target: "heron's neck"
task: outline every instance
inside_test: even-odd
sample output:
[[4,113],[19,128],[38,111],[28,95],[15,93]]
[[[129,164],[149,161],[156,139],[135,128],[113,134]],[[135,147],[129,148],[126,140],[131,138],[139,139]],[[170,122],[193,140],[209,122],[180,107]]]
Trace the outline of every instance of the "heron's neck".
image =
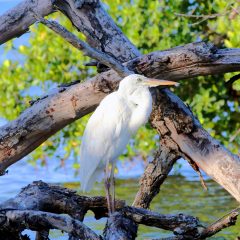
[[128,100],[130,108],[131,108],[132,112],[129,124],[129,129],[130,127],[131,134],[135,134],[139,127],[145,124],[148,120],[152,110],[152,97],[150,92],[148,88],[140,88],[137,90],[132,94],[128,96]]

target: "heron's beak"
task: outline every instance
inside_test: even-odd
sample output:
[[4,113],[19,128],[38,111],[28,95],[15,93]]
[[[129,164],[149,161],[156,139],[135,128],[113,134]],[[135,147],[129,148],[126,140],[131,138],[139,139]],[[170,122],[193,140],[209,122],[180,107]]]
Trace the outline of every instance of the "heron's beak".
[[172,85],[177,86],[180,84],[178,83],[173,81],[165,80],[161,80],[148,78],[144,80],[144,85],[146,85],[150,87],[153,87],[162,86],[160,85],[165,86],[170,86]]

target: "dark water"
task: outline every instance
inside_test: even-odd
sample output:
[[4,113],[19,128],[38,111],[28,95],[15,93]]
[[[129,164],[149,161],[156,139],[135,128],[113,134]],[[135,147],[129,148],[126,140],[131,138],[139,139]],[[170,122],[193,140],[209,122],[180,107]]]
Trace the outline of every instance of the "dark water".
[[[183,166],[179,171],[182,175],[172,173],[163,185],[159,195],[155,198],[151,205],[151,210],[166,214],[172,214],[183,213],[199,217],[202,222],[206,224],[211,223],[238,206],[237,202],[224,190],[214,182],[208,179],[206,181],[209,191],[204,191],[198,179],[198,178],[188,165],[182,161]],[[73,160],[70,159],[65,167],[59,169],[58,161],[48,161],[47,166],[41,167],[37,164],[36,166],[32,166],[26,163],[26,161],[22,161],[9,168],[9,174],[4,176],[0,177],[0,202],[14,196],[19,192],[20,188],[36,180],[40,179],[46,182],[61,184],[65,187],[78,190],[79,186],[78,177],[74,175],[71,165]],[[128,204],[131,204],[138,189],[138,176],[143,170],[143,165],[140,160],[135,162],[127,162],[127,164],[119,164],[119,171],[116,186],[116,192],[117,198],[126,200]],[[168,231],[160,230],[156,228],[147,227],[141,225],[138,234],[138,239],[148,239],[166,237],[172,235]],[[240,220],[237,225],[221,232],[211,239],[236,239],[240,234]],[[106,219],[96,221],[91,213],[87,213],[84,223],[98,233],[102,233]],[[104,195],[103,184],[96,184],[90,195]],[[58,231],[51,231],[51,239],[66,240],[67,236]],[[126,172],[131,176],[136,178],[126,179]],[[26,231],[30,235],[34,240],[34,232]]]

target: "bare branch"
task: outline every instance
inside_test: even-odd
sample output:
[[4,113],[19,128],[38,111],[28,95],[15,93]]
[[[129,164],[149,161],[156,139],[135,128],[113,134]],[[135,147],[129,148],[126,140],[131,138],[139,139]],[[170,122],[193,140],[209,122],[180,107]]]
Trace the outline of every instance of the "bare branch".
[[86,55],[92,58],[113,69],[122,77],[124,77],[130,74],[134,73],[135,72],[129,70],[126,66],[123,65],[115,59],[115,58],[89,46],[89,45],[77,38],[77,36],[68,31],[68,30],[59,24],[55,21],[50,21],[43,18],[34,14],[35,18],[43,24],[45,25],[63,38],[76,48],[83,51]]
[[177,235],[187,235],[191,234],[192,236],[196,236],[199,234],[198,227],[201,227],[202,225],[196,217],[188,216],[183,214],[173,215],[167,214],[169,215],[165,215],[153,212],[145,209],[125,206],[122,211],[126,217],[127,217],[131,219],[135,222],[139,224],[143,224],[147,226],[151,226],[156,227],[163,229],[172,231]]
[[101,238],[89,228],[83,224],[83,223],[68,216],[64,216],[57,214],[44,212],[40,211],[26,210],[7,210],[5,214],[1,214],[0,219],[6,217],[4,224],[1,224],[1,228],[10,229],[15,227],[13,226],[18,226],[18,228],[23,229],[30,229],[34,231],[44,229],[58,229],[71,234],[80,238],[81,239],[86,239],[101,240]]
[[214,223],[210,225],[205,229],[201,232],[200,239],[204,239],[208,237],[210,237],[214,235],[223,229],[234,225],[236,224],[237,218],[238,217],[240,208],[232,211],[228,214],[215,222]]
[[[82,223],[85,213],[89,210],[93,211],[97,219],[108,216],[107,212],[106,198],[99,196],[93,197],[79,196],[74,191],[58,186],[48,184],[40,181],[31,184],[26,187],[15,197],[0,204],[0,234],[7,231],[16,233],[26,229],[42,232],[48,232],[49,229],[59,229],[81,239],[98,239],[98,236],[90,229]],[[104,232],[105,239],[133,239],[135,238],[137,231],[137,224],[143,224],[147,226],[159,228],[172,231],[176,236],[171,239],[204,239],[215,234],[222,229],[235,224],[238,213],[236,209],[216,222],[204,228],[197,218],[183,214],[161,214],[144,209],[127,206],[120,200],[116,200],[116,212],[109,217]],[[67,214],[71,216],[61,215],[58,214]]]
[[51,0],[26,0],[21,2],[17,5],[17,6],[12,9],[11,9],[4,14],[0,16],[0,45],[4,43],[13,38],[21,36],[23,34],[29,30],[28,28],[37,20],[30,14],[29,10],[33,10],[40,16],[45,16],[50,14],[54,11]]

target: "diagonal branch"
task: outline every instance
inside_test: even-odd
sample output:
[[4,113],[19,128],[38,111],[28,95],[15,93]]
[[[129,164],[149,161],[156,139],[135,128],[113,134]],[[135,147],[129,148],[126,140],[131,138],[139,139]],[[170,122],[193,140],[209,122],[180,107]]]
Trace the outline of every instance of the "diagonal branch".
[[50,21],[38,16],[34,13],[35,18],[43,24],[45,25],[63,38],[73,46],[78,49],[83,51],[86,55],[92,58],[113,69],[122,77],[124,77],[135,72],[130,71],[127,67],[123,65],[114,58],[111,56],[105,53],[93,48],[84,42],[77,38],[77,36],[68,31],[68,30],[61,25],[59,24],[55,21]]

